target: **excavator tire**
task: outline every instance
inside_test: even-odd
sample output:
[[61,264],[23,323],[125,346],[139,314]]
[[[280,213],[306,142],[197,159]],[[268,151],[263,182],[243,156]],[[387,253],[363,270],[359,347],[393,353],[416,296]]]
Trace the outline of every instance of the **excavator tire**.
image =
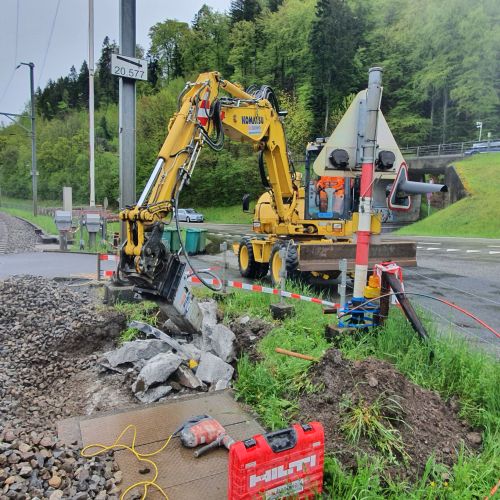
[[[275,243],[271,251],[270,262],[271,279],[274,286],[278,286],[280,283],[280,272],[282,263],[279,254],[280,249],[283,247],[287,248],[287,242],[280,242]],[[298,267],[299,260],[298,255],[298,249],[297,245],[291,244],[288,248],[287,258],[286,259],[287,279],[295,279],[299,278],[300,274]]]
[[238,262],[240,273],[243,277],[254,279],[260,279],[267,275],[269,264],[256,262],[254,256],[252,243],[250,238],[246,237],[241,240],[238,255]]

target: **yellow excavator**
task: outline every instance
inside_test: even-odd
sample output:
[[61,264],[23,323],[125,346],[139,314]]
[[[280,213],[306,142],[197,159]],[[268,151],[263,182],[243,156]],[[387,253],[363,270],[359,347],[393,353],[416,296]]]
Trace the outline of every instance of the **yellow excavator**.
[[[161,240],[164,223],[175,215],[181,189],[189,182],[203,146],[221,150],[225,138],[252,143],[259,154],[258,170],[266,191],[259,199],[255,208],[253,226],[255,236],[243,238],[237,248],[240,273],[247,278],[263,278],[270,269],[272,281],[278,282],[282,263],[279,250],[283,245],[287,246],[286,266],[289,273],[306,273],[325,278],[338,274],[340,259],[346,258],[353,264],[355,249],[352,239],[357,227],[357,216],[353,207],[359,194],[354,177],[341,184],[343,201],[341,209],[335,207],[333,184],[321,183],[321,176],[331,176],[337,173],[324,172],[319,177],[311,174],[312,160],[328,152],[328,164],[335,170],[349,169],[349,156],[346,150],[339,148],[329,151],[326,143],[317,142],[309,144],[304,178],[295,169],[287,147],[283,122],[287,112],[280,111],[276,95],[269,86],[243,88],[226,80],[217,72],[208,72],[199,75],[195,82],[187,83],[178,100],[178,111],[170,120],[167,137],[159,153],[155,167],[136,205],[125,208],[119,215],[126,226],[126,240],[121,249],[120,272],[144,292],[171,300],[177,291],[185,266],[176,254],[167,252]],[[396,243],[383,247],[374,258],[379,261],[389,257],[401,259],[401,251],[410,261],[415,259],[415,248],[401,248]],[[379,170],[389,181],[395,177],[394,155],[380,154]],[[380,215],[373,214],[371,228],[373,234],[381,233]],[[325,191],[318,197],[318,189]]]

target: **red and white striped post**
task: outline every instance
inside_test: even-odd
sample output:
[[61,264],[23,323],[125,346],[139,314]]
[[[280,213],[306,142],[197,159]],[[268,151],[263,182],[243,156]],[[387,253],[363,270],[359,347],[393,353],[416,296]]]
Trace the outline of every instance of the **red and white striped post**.
[[357,233],[357,242],[355,264],[355,271],[353,297],[353,302],[364,302],[364,290],[367,280],[370,240],[371,232],[372,192],[376,146],[377,123],[382,91],[382,68],[374,67],[369,70],[369,77],[366,101],[365,126],[361,160],[362,166],[360,189],[359,214]]

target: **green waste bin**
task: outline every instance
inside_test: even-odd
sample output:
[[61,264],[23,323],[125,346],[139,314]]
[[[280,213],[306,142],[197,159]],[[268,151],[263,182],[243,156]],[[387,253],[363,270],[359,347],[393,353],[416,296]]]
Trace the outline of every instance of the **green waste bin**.
[[169,229],[165,227],[162,236],[162,242],[167,250],[168,251],[170,252],[171,248],[171,232],[167,230]]
[[180,241],[178,233],[176,228],[174,227],[167,227],[166,230],[169,233],[170,237],[170,251],[173,252],[178,252],[180,249]]
[[206,246],[206,236],[207,230],[205,229],[200,229],[198,230],[200,234],[198,244],[198,252],[201,253],[205,252]]
[[193,255],[198,253],[200,234],[199,230],[195,229],[188,228],[186,231],[185,247],[186,251],[189,255]]

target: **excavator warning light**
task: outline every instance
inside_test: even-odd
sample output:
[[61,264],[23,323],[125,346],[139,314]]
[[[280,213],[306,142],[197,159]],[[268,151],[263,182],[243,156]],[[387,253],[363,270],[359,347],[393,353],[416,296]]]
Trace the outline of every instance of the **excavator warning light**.
[[379,151],[379,153],[377,158],[375,162],[376,169],[380,171],[385,171],[390,169],[394,166],[395,158],[395,154],[391,151],[385,150]]
[[329,158],[330,162],[334,168],[339,169],[346,169],[348,165],[349,161],[349,156],[346,150],[342,149],[335,149],[330,153]]

